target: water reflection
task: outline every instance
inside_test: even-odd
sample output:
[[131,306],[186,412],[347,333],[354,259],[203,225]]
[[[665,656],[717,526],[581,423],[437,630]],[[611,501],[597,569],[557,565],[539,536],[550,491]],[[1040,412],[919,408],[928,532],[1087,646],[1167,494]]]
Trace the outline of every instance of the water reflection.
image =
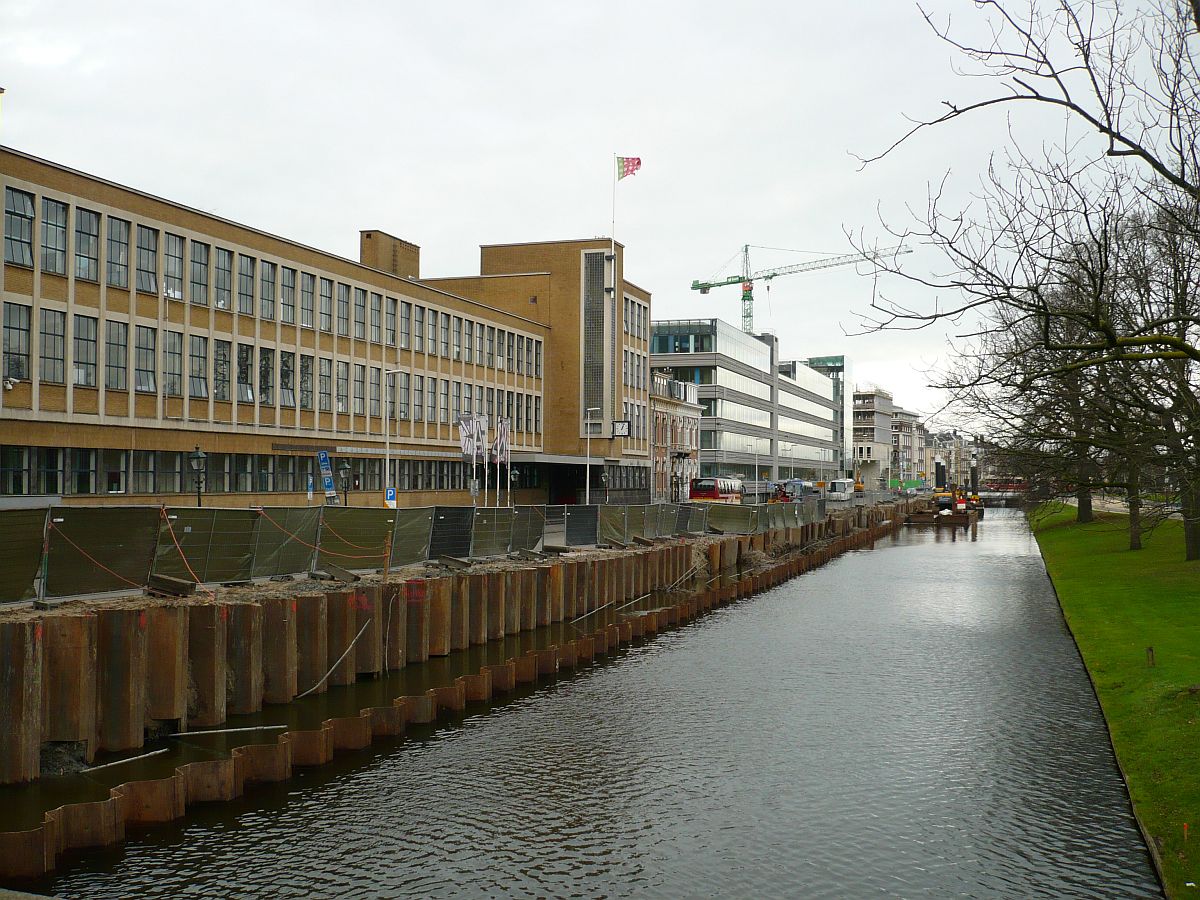
[[914,530],[672,633],[419,740],[372,748],[278,786],[256,788],[240,803],[199,809],[182,823],[134,835],[123,849],[68,859],[57,877],[41,886],[67,896],[628,896],[1014,896],[1158,896],[1157,885],[1129,809],[1093,695],[1023,522],[1015,513],[989,513],[976,543]]

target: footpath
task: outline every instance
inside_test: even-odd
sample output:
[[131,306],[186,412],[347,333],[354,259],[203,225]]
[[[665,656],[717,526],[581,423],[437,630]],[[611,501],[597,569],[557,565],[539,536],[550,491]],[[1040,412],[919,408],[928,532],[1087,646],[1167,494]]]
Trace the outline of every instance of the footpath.
[[1145,535],[1142,551],[1129,551],[1125,516],[1107,510],[1099,513],[1094,523],[1077,525],[1074,508],[1066,508],[1032,523],[1063,612],[1088,671],[1106,719],[1119,766],[1126,781],[1136,816],[1168,897],[1200,897],[1200,834],[1188,834],[1200,830],[1200,562],[1185,562],[1180,522],[1167,520]]

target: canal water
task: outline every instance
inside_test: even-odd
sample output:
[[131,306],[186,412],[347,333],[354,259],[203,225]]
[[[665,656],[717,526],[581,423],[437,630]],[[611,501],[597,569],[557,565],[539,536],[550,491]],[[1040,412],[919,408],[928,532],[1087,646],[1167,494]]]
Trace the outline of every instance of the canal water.
[[65,857],[55,877],[32,887],[69,897],[394,897],[398,896],[759,897],[971,896],[976,897],[1161,897],[1113,758],[1103,720],[1025,522],[1016,512],[990,509],[974,543],[963,535],[911,529],[776,588],[419,738],[347,756],[282,784],[254,786],[239,803],[194,807],[181,823],[132,833],[123,847]]

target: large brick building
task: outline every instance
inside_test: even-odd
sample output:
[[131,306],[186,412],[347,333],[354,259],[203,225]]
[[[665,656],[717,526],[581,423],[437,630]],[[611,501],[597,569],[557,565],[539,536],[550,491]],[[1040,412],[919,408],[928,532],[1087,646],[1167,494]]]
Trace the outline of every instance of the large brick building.
[[[481,276],[422,280],[418,246],[377,231],[362,231],[358,263],[19,152],[0,147],[4,256],[0,279],[3,325],[0,402],[0,495],[50,495],[78,503],[183,502],[197,481],[188,459],[198,447],[205,455],[204,493],[219,505],[322,503],[316,452],[327,450],[346,479],[352,505],[380,505],[386,482],[397,486],[401,505],[469,503],[470,466],[461,462],[457,417],[476,412],[510,419],[515,502],[570,502],[582,493],[587,429],[591,427],[595,474],[627,498],[648,494],[649,293],[621,279],[624,248],[603,239],[483,247]],[[630,437],[613,439],[614,422],[630,421]]]

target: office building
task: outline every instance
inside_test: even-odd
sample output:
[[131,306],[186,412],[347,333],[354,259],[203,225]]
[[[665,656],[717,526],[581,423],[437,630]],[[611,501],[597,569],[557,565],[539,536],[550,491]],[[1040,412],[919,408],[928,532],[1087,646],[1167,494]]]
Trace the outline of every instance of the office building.
[[877,386],[857,386],[853,394],[853,434],[854,478],[870,490],[883,490],[888,488],[891,479],[893,446],[892,440],[893,398],[891,393]]

